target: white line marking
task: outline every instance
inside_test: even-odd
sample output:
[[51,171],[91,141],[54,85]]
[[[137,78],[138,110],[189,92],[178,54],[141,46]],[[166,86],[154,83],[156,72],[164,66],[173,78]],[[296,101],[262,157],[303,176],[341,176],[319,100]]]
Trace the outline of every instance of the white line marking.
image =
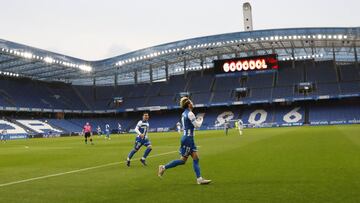
[[[120,161],[122,162],[117,162],[100,165],[92,167],[89,167],[81,169],[69,171],[61,173],[52,174],[43,176],[36,177],[22,180],[11,182],[0,184],[0,187],[3,187],[17,184],[29,182],[37,180],[39,180],[54,177],[70,174],[86,171],[96,169],[102,168],[115,165],[121,164],[127,162],[125,161]],[[168,152],[154,155],[151,156],[151,154],[148,158],[161,156],[171,154],[179,151],[170,151],[172,152]]]

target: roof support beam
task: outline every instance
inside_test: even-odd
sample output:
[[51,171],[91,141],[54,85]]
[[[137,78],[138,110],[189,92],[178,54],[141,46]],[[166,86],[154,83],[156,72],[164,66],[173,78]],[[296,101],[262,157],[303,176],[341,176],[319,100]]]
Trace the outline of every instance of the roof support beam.
[[12,59],[8,59],[6,60],[0,61],[0,65],[13,62],[19,60],[18,58],[10,58]]
[[[114,75],[114,83],[115,89],[118,85],[118,72],[117,70]],[[118,68],[116,69],[118,70]]]
[[166,80],[169,80],[169,66],[168,61],[165,61],[165,72]]
[[267,53],[265,54],[269,54],[267,50],[263,45],[262,43],[258,43],[258,45]]
[[138,70],[134,70],[134,80],[136,86],[138,83]]
[[[35,68],[31,68],[31,69],[29,68],[28,70],[24,69],[26,70],[21,73],[23,74],[29,74],[27,73],[32,74],[44,73],[44,69],[47,70],[45,69],[49,69],[49,65],[45,64],[46,65],[42,65]],[[33,72],[34,71],[36,72]]]
[[150,83],[153,83],[153,69],[151,64],[149,67],[149,69]]
[[183,61],[183,67],[184,71],[183,69],[184,75],[185,79],[187,76],[187,69],[186,71],[187,63],[186,58],[184,58]]
[[[68,75],[79,72],[77,71],[73,71],[75,70],[69,71],[57,70],[59,71],[50,72],[53,74],[44,73],[46,74],[41,74],[37,75],[44,79],[51,78],[55,78],[63,76]],[[81,78],[79,77],[75,77],[77,78],[73,78],[76,79]],[[90,77],[89,75],[88,77]],[[57,74],[54,74],[55,73]]]
[[355,42],[354,44],[354,48],[353,46],[354,51],[355,63],[356,68],[358,68],[359,64],[357,63],[359,63],[358,58],[356,46]]
[[34,64],[38,62],[39,61],[26,61],[25,63],[17,64],[11,66],[5,67],[7,68],[2,69],[2,71],[6,71],[10,70],[11,71],[12,69],[17,68],[31,64]]

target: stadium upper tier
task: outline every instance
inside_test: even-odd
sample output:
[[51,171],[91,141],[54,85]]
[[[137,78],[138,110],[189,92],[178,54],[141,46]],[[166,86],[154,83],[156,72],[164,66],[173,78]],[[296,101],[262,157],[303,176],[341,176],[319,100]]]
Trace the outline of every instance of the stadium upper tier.
[[0,110],[15,111],[94,113],[173,109],[178,107],[178,100],[181,94],[188,94],[198,107],[242,105],[265,103],[279,103],[306,100],[326,100],[334,98],[355,97],[360,97],[360,71],[359,64],[352,62],[337,65],[333,60],[325,61],[316,61],[312,58],[300,61],[279,61],[279,70],[273,70],[258,73],[221,76],[215,74],[213,68],[205,71],[196,71],[190,72],[185,75],[173,75],[166,81],[115,86],[99,86],[73,85],[60,82],[46,82],[22,78],[0,77]]
[[358,61],[358,54],[360,50],[360,27],[352,28],[302,28],[263,30],[247,32],[240,32],[216,35],[196,38],[174,42],[139,50],[111,58],[98,61],[88,61],[31,47],[0,39],[0,75],[19,77],[27,77],[33,79],[47,81],[60,81],[80,85],[106,85],[140,83],[166,79],[173,75],[185,74],[189,71],[205,69],[211,69],[213,65],[213,60],[249,56],[269,54],[274,53],[278,55],[279,60],[296,60],[306,58],[316,58],[316,60],[333,60],[337,62]]

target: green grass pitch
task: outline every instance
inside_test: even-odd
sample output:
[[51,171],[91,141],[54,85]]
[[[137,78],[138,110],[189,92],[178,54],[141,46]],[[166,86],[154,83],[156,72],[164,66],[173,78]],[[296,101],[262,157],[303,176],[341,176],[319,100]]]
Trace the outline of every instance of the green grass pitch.
[[310,202],[360,202],[360,125],[341,126],[297,127],[253,129],[245,129],[243,136],[239,136],[235,130],[231,130],[229,135],[225,136],[223,131],[200,131],[196,133],[196,142],[199,147],[200,163],[203,177],[214,180],[211,185],[196,185],[191,158],[186,165],[166,171],[163,180],[157,177],[158,165],[166,163],[179,157],[178,151],[180,136],[176,133],[149,133],[153,149],[146,168],[138,161],[145,149],[141,149],[135,156],[130,168],[126,167],[124,161],[134,142],[134,135],[129,134],[113,136],[111,141],[95,136],[95,145],[85,145],[82,137],[77,137],[19,140],[0,143],[0,202],[19,202],[23,203],[32,202],[167,202]]

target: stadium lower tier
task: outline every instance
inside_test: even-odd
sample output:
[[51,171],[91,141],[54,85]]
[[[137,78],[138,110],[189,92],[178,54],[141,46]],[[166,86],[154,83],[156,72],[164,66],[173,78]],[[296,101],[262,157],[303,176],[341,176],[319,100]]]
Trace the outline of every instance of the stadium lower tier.
[[[227,120],[232,127],[239,118],[243,121],[245,127],[273,127],[290,126],[313,125],[352,124],[360,123],[360,99],[347,100],[313,101],[289,104],[245,106],[243,105],[236,106],[203,108],[196,108],[194,111],[196,115],[203,118],[203,123],[199,130],[220,129],[224,128],[224,124]],[[94,134],[97,134],[98,128],[101,128],[101,133],[105,133],[105,125],[109,124],[111,133],[133,132],[137,121],[141,119],[141,112],[132,112],[127,114],[119,113],[112,117],[106,117],[98,118],[94,117],[86,118],[79,118],[57,119],[50,118],[45,119],[40,117],[33,119],[25,118],[3,117],[0,121],[0,133],[3,139],[17,139],[31,137],[43,137],[80,134],[82,130],[82,126],[87,122],[91,123]],[[150,112],[150,132],[163,132],[176,130],[176,123],[180,121],[181,111],[179,110],[161,111]]]

